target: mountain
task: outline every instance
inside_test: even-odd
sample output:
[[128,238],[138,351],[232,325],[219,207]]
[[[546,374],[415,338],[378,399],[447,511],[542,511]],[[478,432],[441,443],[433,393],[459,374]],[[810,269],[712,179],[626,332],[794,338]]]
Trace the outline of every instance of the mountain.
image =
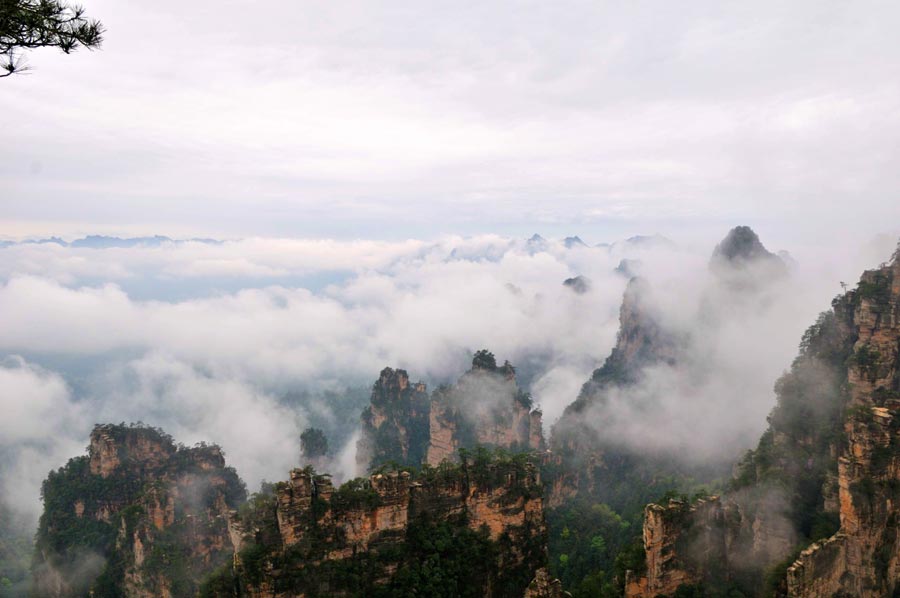
[[91,434],[88,455],[74,458],[47,478],[42,487],[44,511],[39,524],[33,568],[35,595],[48,597],[101,596],[127,596],[138,598],[193,595],[206,577],[233,557],[234,547],[229,529],[230,512],[246,500],[245,488],[233,468],[226,467],[221,450],[215,445],[181,446],[160,430],[143,426],[98,425]]
[[643,264],[640,260],[623,258],[614,270],[618,274],[630,279],[637,276]]
[[549,242],[544,238],[538,234],[535,234],[525,241],[525,249],[529,254],[533,254],[543,252],[549,250]]
[[435,467],[445,460],[454,460],[459,449],[486,446],[517,450],[538,450],[543,446],[541,412],[533,408],[530,395],[518,387],[514,367],[507,362],[498,367],[493,353],[483,349],[475,354],[471,369],[462,375],[455,385],[439,387],[430,396],[424,383],[411,383],[406,370],[385,368],[373,386],[371,404],[362,415],[362,433],[357,450],[357,460],[361,468],[369,470],[386,462],[417,466],[426,463]]
[[738,288],[754,288],[785,277],[788,273],[788,266],[780,256],[770,252],[766,249],[755,232],[748,226],[738,226],[731,230],[723,240],[716,246],[710,261],[710,270],[728,284]]
[[172,597],[200,596],[210,598],[324,596],[363,597],[420,595],[507,598],[562,598],[561,586],[548,575],[543,489],[535,450],[542,448],[540,412],[531,409],[531,399],[516,383],[514,368],[508,363],[498,366],[491,352],[480,350],[458,382],[429,394],[423,383],[411,383],[405,371],[385,368],[373,386],[371,401],[362,418],[364,433],[359,449],[371,474],[335,487],[329,475],[316,473],[311,467],[291,471],[289,480],[264,486],[247,501],[244,485],[216,445],[180,446],[161,430],[140,425],[96,425],[91,435],[87,455],[73,458],[43,483],[44,503],[32,569],[34,595],[53,598]]
[[577,236],[569,236],[571,237],[566,237],[563,241],[564,246],[568,249],[579,248],[585,248],[589,246]]
[[515,457],[494,457],[487,451],[478,451],[458,465],[447,462],[436,468],[426,467],[420,470],[387,470],[334,487],[329,478],[309,470],[293,470],[289,481],[276,484],[271,492],[257,494],[234,519],[237,548],[233,565],[222,569],[203,586],[202,597],[262,596],[280,598],[303,596],[387,597],[395,596],[540,597],[560,596],[559,587],[547,578],[541,484],[537,469],[522,455]]
[[52,237],[35,240],[30,240],[19,243],[8,241],[0,241],[0,247],[7,247],[22,244],[55,244],[65,247],[98,249],[144,247],[158,247],[165,244],[174,243],[178,244],[188,242],[192,242],[208,244],[220,244],[224,242],[214,239],[205,238],[175,239],[160,235],[122,238],[113,236],[97,235],[90,235],[68,242],[59,237]]
[[828,596],[875,597],[897,595],[900,566],[900,504],[897,500],[900,472],[900,248],[890,264],[864,272],[856,288],[834,299],[831,311],[823,313],[802,337],[799,356],[776,386],[777,404],[757,448],[747,454],[738,466],[731,489],[722,496],[694,503],[682,499],[647,507],[643,533],[646,559],[646,576],[631,575],[626,595],[634,598],[736,592],[746,596],[771,595],[805,598]]
[[623,241],[618,241],[609,246],[609,251],[626,251],[648,249],[672,249],[676,248],[676,244],[671,240],[660,234],[652,235],[636,235],[628,238]]
[[[566,568],[551,565],[551,573],[560,577],[567,589],[585,588],[577,596],[590,596],[606,585],[606,593],[622,592],[625,584],[624,570],[616,570],[614,558],[598,561],[592,544],[594,537],[611,538],[610,517],[586,517],[582,505],[603,505],[629,525],[629,533],[615,532],[617,549],[623,555],[640,546],[640,532],[645,514],[645,505],[670,492],[694,493],[728,475],[737,453],[704,454],[699,459],[682,451],[655,448],[654,430],[669,423],[655,415],[674,397],[700,395],[717,364],[703,348],[721,324],[720,313],[734,319],[746,305],[755,310],[765,286],[733,286],[730,281],[742,279],[744,264],[755,276],[758,260],[768,260],[765,254],[737,253],[733,257],[742,261],[741,270],[723,282],[730,266],[723,266],[726,275],[712,271],[689,320],[673,322],[662,308],[657,289],[644,277],[631,277],[623,294],[616,343],[606,360],[583,385],[579,394],[554,425],[550,441],[552,453],[545,468],[551,555],[564,554],[569,558]],[[564,537],[573,513],[580,513],[582,535],[576,543]],[[713,260],[731,246],[732,230],[713,253]],[[647,437],[641,438],[632,433],[626,437],[619,431],[634,427]],[[697,421],[697,435],[701,437],[708,422]],[[602,574],[603,583],[590,581]],[[668,430],[660,429],[659,434],[664,437]]]

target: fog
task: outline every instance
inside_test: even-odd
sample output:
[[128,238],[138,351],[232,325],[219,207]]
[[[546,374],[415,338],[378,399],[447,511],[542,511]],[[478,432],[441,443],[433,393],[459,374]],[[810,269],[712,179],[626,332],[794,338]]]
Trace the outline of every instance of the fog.
[[[74,248],[51,244],[16,244],[0,249],[0,355],[2,499],[32,520],[39,511],[39,484],[49,470],[82,453],[94,422],[141,422],[160,427],[183,443],[216,442],[253,491],[262,479],[284,479],[290,467],[299,465],[299,433],[317,417],[329,416],[343,426],[345,441],[331,447],[335,474],[351,474],[359,411],[344,405],[334,414],[324,392],[343,398],[349,386],[370,386],[383,366],[402,367],[431,386],[456,380],[469,366],[473,352],[484,347],[517,366],[522,384],[543,410],[547,431],[615,343],[620,303],[628,279],[614,269],[624,257],[640,262],[634,266],[653,288],[657,306],[668,325],[691,335],[691,351],[682,368],[654,368],[638,388],[610,398],[616,417],[599,431],[618,441],[653,450],[678,448],[700,458],[721,447],[749,447],[765,425],[765,416],[774,403],[772,385],[794,356],[801,333],[840,290],[839,281],[854,282],[862,270],[888,258],[896,241],[892,235],[855,239],[849,244],[769,246],[769,250],[789,250],[796,262],[787,278],[767,285],[749,300],[718,283],[707,268],[715,239],[672,234],[673,244],[650,239],[615,242],[611,247],[566,246],[560,241],[526,241],[493,235],[384,242],[252,238],[215,244],[191,242],[107,249]],[[588,291],[579,293],[561,283],[578,274],[590,280]],[[657,406],[651,413],[640,411],[649,402]]]

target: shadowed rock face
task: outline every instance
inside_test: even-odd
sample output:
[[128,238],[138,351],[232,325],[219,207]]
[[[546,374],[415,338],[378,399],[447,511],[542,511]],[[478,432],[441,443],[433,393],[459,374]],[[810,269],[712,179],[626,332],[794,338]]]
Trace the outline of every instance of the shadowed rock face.
[[751,261],[761,259],[770,259],[777,257],[766,249],[761,242],[758,236],[749,226],[738,226],[731,230],[723,240],[715,247],[712,260],[725,260],[730,262],[745,261]]
[[[804,336],[799,357],[776,387],[780,402],[769,418],[770,426],[756,449],[738,467],[734,490],[716,501],[697,505],[648,506],[644,530],[647,576],[629,580],[628,597],[671,596],[682,584],[727,587],[738,584],[747,594],[761,594],[763,573],[792,554],[794,561],[780,570],[768,592],[795,598],[824,598],[834,596],[891,596],[897,591],[900,574],[900,352],[900,254],[891,263],[864,273],[856,289],[834,300],[832,312],[824,314]],[[779,504],[765,504],[774,485],[786,494]],[[822,523],[830,518],[840,523],[836,533],[821,533]],[[795,552],[813,540],[802,552]]]
[[748,226],[738,226],[731,230],[715,248],[710,263],[710,270],[726,283],[736,287],[757,287],[786,276],[788,272],[787,266],[782,258],[766,249],[755,232]]

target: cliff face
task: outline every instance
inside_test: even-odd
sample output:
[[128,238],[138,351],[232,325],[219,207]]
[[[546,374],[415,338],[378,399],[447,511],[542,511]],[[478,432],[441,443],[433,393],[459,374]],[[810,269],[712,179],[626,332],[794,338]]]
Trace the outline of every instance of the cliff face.
[[[644,368],[660,364],[674,365],[678,362],[684,338],[663,326],[655,308],[650,285],[642,279],[634,277],[627,285],[620,310],[620,327],[615,346],[604,363],[583,386],[578,399],[567,407],[559,421],[554,425],[551,445],[554,453],[548,460],[546,480],[549,486],[548,503],[555,508],[576,494],[595,495],[602,502],[614,501],[606,489],[621,486],[624,478],[655,478],[655,472],[643,471],[648,459],[638,459],[623,447],[606,442],[598,430],[609,424],[605,421],[606,393],[616,387],[625,387],[639,382]],[[646,498],[651,501],[664,490],[659,490]],[[632,485],[642,485],[642,481],[635,481]]]
[[457,466],[446,463],[437,469],[427,468],[415,476],[406,471],[376,474],[352,481],[335,490],[327,476],[318,476],[307,470],[292,470],[290,481],[277,484],[271,497],[256,497],[253,509],[245,509],[235,526],[244,532],[234,568],[209,582],[205,589],[208,596],[251,596],[261,598],[286,598],[290,596],[395,596],[414,589],[421,595],[498,596],[522,597],[531,585],[532,596],[556,596],[557,588],[541,569],[546,561],[541,485],[536,468],[523,459],[494,460],[483,453]]
[[429,398],[425,383],[410,383],[407,371],[400,369],[384,368],[373,387],[370,405],[362,415],[362,434],[357,449],[357,461],[361,470],[390,461],[406,464],[415,464],[423,462],[428,444]]
[[424,383],[411,384],[405,370],[385,369],[373,387],[371,405],[362,416],[362,434],[357,451],[357,459],[361,469],[370,469],[390,461],[411,466],[426,463],[436,466],[445,460],[455,460],[459,449],[486,446],[528,450],[537,450],[543,447],[541,411],[533,410],[530,397],[517,386],[514,368],[508,363],[497,367],[492,354],[481,350],[473,361],[473,367],[452,386],[440,387],[429,396]]
[[[833,301],[833,311],[822,315],[801,341],[801,354],[776,387],[779,402],[769,419],[770,427],[758,445],[739,465],[733,491],[720,500],[692,507],[649,505],[644,528],[644,542],[648,567],[646,577],[630,579],[628,596],[672,596],[681,584],[723,588],[736,587],[749,594],[773,593],[798,598],[824,598],[834,596],[890,596],[897,590],[900,573],[900,491],[900,289],[900,255],[896,255],[892,264],[864,273],[856,289]],[[767,569],[774,581],[765,589],[759,581]],[[772,567],[793,553],[797,558],[778,569]],[[708,530],[705,535],[682,541],[699,530]],[[781,498],[772,500],[774,486],[780,488]]]
[[227,526],[229,512],[245,499],[244,487],[233,470],[226,467],[221,451],[216,446],[178,447],[168,436],[153,428],[104,425],[95,427],[90,437],[89,456],[72,459],[64,468],[52,473],[43,486],[45,509],[40,523],[34,566],[35,592],[41,596],[126,596],[143,598],[193,595],[202,579],[232,556],[233,549]]
[[181,447],[158,429],[120,425],[95,427],[87,455],[73,459],[44,482],[45,511],[41,520],[33,569],[36,597],[150,598],[210,597],[380,596],[417,595],[511,598],[559,598],[561,589],[546,573],[546,537],[540,476],[526,454],[493,453],[483,447],[463,454],[461,464],[443,463],[436,468],[425,465],[421,470],[381,472],[334,487],[328,475],[318,475],[310,469],[292,471],[288,481],[276,484],[247,500],[243,485],[215,446]]
[[773,490],[761,492],[703,499],[692,503],[686,500],[672,500],[666,505],[650,504],[645,509],[642,539],[646,558],[646,571],[642,576],[629,573],[625,590],[626,598],[673,596],[682,586],[739,589],[742,595],[751,595],[759,589],[761,565],[779,562],[790,554],[797,541],[797,535],[789,520],[781,514],[785,504],[783,495]]
[[900,450],[900,258],[891,265],[865,273],[853,297],[855,306],[854,319],[858,335],[848,366],[848,380],[850,391],[850,407],[843,427],[847,442],[838,460],[837,482],[840,519],[840,529],[835,535],[805,550],[787,572],[787,592],[789,596],[815,598],[843,594],[866,597],[892,595],[898,588],[900,576]]

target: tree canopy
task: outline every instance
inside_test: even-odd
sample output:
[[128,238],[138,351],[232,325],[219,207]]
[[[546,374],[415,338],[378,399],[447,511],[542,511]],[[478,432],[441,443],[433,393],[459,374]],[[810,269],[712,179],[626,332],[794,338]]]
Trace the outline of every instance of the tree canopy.
[[0,74],[1,78],[29,69],[23,63],[21,51],[43,47],[57,47],[67,54],[82,46],[90,49],[100,47],[104,30],[102,24],[97,20],[86,18],[83,6],[70,4],[57,0],[0,0]]

